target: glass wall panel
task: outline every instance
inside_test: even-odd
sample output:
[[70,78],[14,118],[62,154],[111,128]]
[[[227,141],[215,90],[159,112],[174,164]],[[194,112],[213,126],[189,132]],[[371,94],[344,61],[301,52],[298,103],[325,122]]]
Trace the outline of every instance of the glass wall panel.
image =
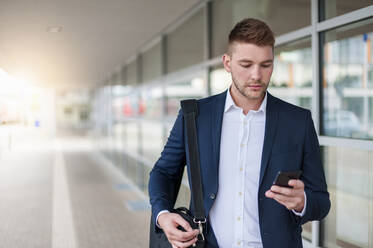
[[322,116],[322,134],[332,136],[368,139],[373,139],[373,83],[372,79],[373,69],[372,41],[373,37],[373,18],[365,21],[344,26],[337,29],[322,33],[321,37],[324,41],[323,50],[323,61],[324,65],[323,72],[323,106],[324,112]]
[[116,122],[113,126],[114,140],[113,149],[114,149],[113,153],[114,157],[114,164],[117,166],[121,166],[123,162],[123,124],[121,123]]
[[327,217],[322,223],[321,243],[322,247],[356,247],[373,248],[373,151],[364,151],[347,148],[329,147],[323,147],[323,153],[325,170],[331,202],[331,209]]
[[131,154],[138,155],[139,151],[139,144],[140,146],[139,139],[139,123],[135,121],[129,121],[125,123],[126,139],[126,141],[125,146],[126,144],[125,150],[131,153]]
[[373,4],[372,1],[366,0],[352,0],[354,1],[348,0],[321,0],[320,3],[320,12],[321,10],[320,16],[320,20],[323,20],[335,17],[361,8],[369,6]]
[[311,109],[312,105],[312,63],[311,38],[307,38],[289,43],[275,48],[275,56],[274,69],[268,90],[273,95],[293,104],[306,108]]
[[213,95],[221,93],[226,90],[230,87],[232,81],[231,74],[226,71],[223,67],[216,67],[211,69],[210,74],[210,86],[211,94]]
[[126,83],[129,85],[133,85],[137,84],[138,79],[137,78],[137,60],[134,60],[128,64],[127,69],[127,78]]
[[226,50],[228,40],[228,36],[230,31],[238,21],[248,17],[255,18],[265,21],[271,28],[274,32],[276,36],[304,27],[311,25],[311,0],[284,0],[280,1],[276,0],[269,0],[265,1],[261,0],[216,0],[212,2],[212,56],[214,57],[222,55]]
[[124,117],[129,118],[136,117],[142,114],[143,109],[141,100],[138,94],[137,93],[133,93],[125,96],[121,98],[122,113]]
[[142,111],[140,111],[142,114],[148,118],[153,118],[158,119],[162,118],[163,108],[163,91],[162,86],[155,86],[157,87],[144,88],[144,89],[141,93],[141,103],[140,103]]
[[162,75],[162,62],[161,53],[162,55],[161,49],[161,45],[162,44],[158,43],[157,44],[142,54],[142,74],[143,72],[142,79],[144,82],[149,81],[154,79]]
[[166,110],[167,116],[175,119],[177,115],[180,108],[180,100],[187,99],[192,99],[190,98],[198,99],[206,96],[207,91],[206,89],[207,85],[206,81],[203,76],[196,76],[191,79],[180,81],[173,83],[167,85],[165,89],[165,93],[167,101],[166,104]]
[[155,163],[157,159],[158,159],[163,148],[163,125],[161,121],[146,120],[142,120],[141,125],[141,133],[142,155],[148,160],[153,163]]
[[172,72],[181,69],[185,67],[190,66],[203,61],[204,57],[205,17],[205,12],[203,8],[187,20],[176,29],[167,35],[167,71]]

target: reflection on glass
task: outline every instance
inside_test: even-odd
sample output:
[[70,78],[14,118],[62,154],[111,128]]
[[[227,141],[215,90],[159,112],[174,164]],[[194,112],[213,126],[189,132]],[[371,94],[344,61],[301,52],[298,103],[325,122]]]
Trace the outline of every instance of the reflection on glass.
[[153,163],[157,162],[156,161],[159,157],[163,147],[163,127],[162,122],[158,121],[143,120],[141,123],[141,135],[142,154],[145,158]]
[[309,109],[312,107],[312,60],[311,43],[310,38],[306,38],[284,45],[275,48],[275,58],[274,69],[269,88],[269,92],[275,96],[293,104]]
[[178,112],[180,108],[180,100],[187,99],[198,99],[206,96],[206,89],[207,85],[206,84],[206,80],[202,77],[195,77],[191,79],[175,83],[169,84],[166,87],[165,92],[167,100],[166,108],[167,116],[170,117],[176,117]]
[[135,117],[142,114],[142,102],[139,100],[141,100],[138,95],[139,94],[130,94],[121,98],[122,114],[125,117],[132,118],[130,117]]
[[126,137],[126,145],[125,150],[131,152],[129,153],[133,154],[137,155],[139,150],[139,141],[138,134],[139,130],[138,123],[133,121],[134,122],[127,122],[125,123]]
[[370,151],[365,151],[353,150],[349,148],[323,147],[323,152],[325,171],[331,202],[331,209],[327,217],[322,223],[321,243],[322,247],[356,247],[373,248],[373,153]]
[[123,152],[123,137],[124,131],[123,124],[119,123],[117,123],[113,125],[113,147],[112,145],[113,152],[114,165],[119,166],[122,164],[123,160],[122,154]]
[[162,103],[163,93],[161,85],[156,87],[153,87],[144,89],[141,94],[142,95],[140,104],[141,114],[149,118],[158,118],[158,119],[162,117],[162,113],[163,107]]
[[222,55],[226,50],[228,39],[227,37],[230,31],[236,23],[244,18],[250,17],[259,19],[265,21],[271,28],[274,32],[276,36],[305,27],[310,25],[311,7],[311,0],[265,0],[267,1],[259,0],[215,0],[212,4],[212,56],[214,57]]
[[372,5],[372,1],[366,0],[352,0],[354,1],[348,0],[321,0],[320,3],[321,8],[320,9],[320,20],[323,20],[331,18],[362,8]]
[[221,93],[229,88],[230,85],[232,81],[231,74],[226,71],[223,67],[218,67],[213,69],[212,69],[210,73],[210,80],[211,94],[213,95]]
[[372,77],[373,71],[372,60],[373,18],[359,23],[353,24],[323,33],[321,37],[324,39],[324,51],[323,90],[324,112],[322,116],[323,120],[323,125],[322,130],[324,135],[368,139],[373,139],[373,86]]

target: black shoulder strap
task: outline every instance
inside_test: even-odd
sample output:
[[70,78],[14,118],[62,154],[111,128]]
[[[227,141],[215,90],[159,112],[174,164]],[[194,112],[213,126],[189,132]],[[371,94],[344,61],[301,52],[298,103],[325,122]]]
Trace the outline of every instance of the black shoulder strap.
[[197,100],[192,99],[181,101],[181,107],[183,111],[183,114],[186,127],[186,134],[188,145],[188,153],[190,162],[191,178],[191,193],[193,201],[195,213],[194,214],[195,219],[201,221],[206,221],[205,217],[204,210],[202,188],[201,175],[200,166],[199,151],[198,147],[196,125],[195,120],[198,114],[198,107]]

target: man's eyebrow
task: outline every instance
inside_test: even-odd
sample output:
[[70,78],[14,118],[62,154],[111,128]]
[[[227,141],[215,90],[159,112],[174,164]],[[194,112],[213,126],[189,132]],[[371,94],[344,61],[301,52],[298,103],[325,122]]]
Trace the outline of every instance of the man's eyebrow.
[[[255,62],[254,61],[247,59],[240,59],[242,60],[238,60],[238,62],[251,63]],[[259,63],[273,63],[273,59],[268,59],[270,60],[266,60]]]

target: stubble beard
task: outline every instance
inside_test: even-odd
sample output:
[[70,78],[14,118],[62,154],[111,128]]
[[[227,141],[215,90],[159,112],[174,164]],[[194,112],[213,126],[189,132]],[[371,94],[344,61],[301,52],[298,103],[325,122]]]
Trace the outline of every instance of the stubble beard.
[[253,83],[262,85],[264,90],[263,90],[259,96],[251,96],[246,93],[243,88],[242,89],[236,81],[234,77],[232,75],[232,81],[234,85],[234,86],[240,94],[248,100],[254,100],[262,98],[264,96],[267,89],[268,85],[260,81],[252,82],[251,83],[253,84],[255,84]]

